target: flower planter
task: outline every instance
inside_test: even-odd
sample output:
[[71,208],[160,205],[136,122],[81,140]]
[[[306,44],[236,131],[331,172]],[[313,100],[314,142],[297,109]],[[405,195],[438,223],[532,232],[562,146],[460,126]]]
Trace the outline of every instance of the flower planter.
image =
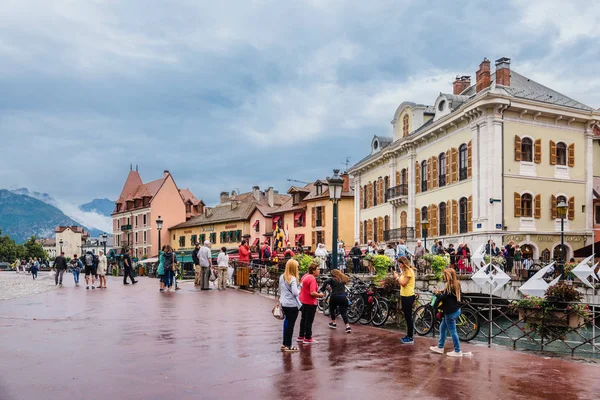
[[544,309],[528,308],[519,308],[519,319],[530,325],[542,325],[542,323],[546,326],[577,328],[585,325],[585,318],[574,311],[569,313],[563,310],[547,310],[544,317]]

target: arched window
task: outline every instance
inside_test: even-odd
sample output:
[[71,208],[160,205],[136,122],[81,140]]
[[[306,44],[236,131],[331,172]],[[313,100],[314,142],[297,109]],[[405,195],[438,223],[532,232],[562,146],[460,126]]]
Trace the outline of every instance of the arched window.
[[403,135],[404,137],[408,136],[409,132],[409,118],[407,114],[405,114],[403,118]]
[[462,235],[462,233],[467,233],[468,229],[468,225],[467,221],[468,217],[468,202],[467,198],[464,197],[459,200],[459,231]]
[[447,234],[446,217],[446,202],[441,202],[438,207],[439,229],[439,234],[440,236],[444,236]]
[[[430,222],[427,217],[428,217],[428,208],[425,206],[421,208],[421,222],[425,220],[429,221]],[[429,236],[427,230],[423,228],[422,231],[422,237],[424,237]]]
[[377,218],[374,218],[373,221],[373,236],[372,240],[376,243],[377,243],[377,237],[378,227]]
[[367,185],[364,185],[363,190],[363,209],[365,209],[369,206],[367,204],[368,202],[368,196]]
[[375,182],[373,182],[372,196],[373,200],[373,206],[375,206],[378,204],[377,200],[378,188],[378,184],[376,180]]
[[521,196],[521,216],[524,217],[532,217],[532,195],[528,193],[526,193]]
[[363,232],[362,243],[366,244],[368,240],[367,241],[368,225],[366,220],[364,221],[363,222]]
[[423,160],[421,164],[421,191],[426,193],[427,189],[427,160]]
[[400,184],[404,185],[407,184],[407,169],[405,168],[404,167],[401,171],[401,176]]
[[385,241],[389,241],[390,239],[389,235],[390,225],[390,217],[386,215],[384,218],[384,235],[383,240]]
[[532,162],[533,160],[533,143],[531,139],[529,138],[523,138],[521,144],[521,161]]
[[[559,261],[566,260],[566,255],[564,258],[562,252],[562,247],[559,243],[554,249],[553,254],[553,258],[555,261]],[[568,249],[565,245],[564,251],[565,249],[565,253],[568,253]]]
[[542,262],[547,263],[551,262],[550,261],[550,258],[551,254],[549,248],[548,250],[547,248],[543,250],[541,254],[541,258]]
[[445,153],[441,153],[438,158],[438,171],[439,169],[438,183],[439,187],[442,187],[446,185],[446,155]]
[[462,144],[459,148],[459,181],[461,181],[467,179],[468,154],[468,149],[466,144]]
[[558,142],[556,146],[556,164],[559,165],[566,165],[567,163],[567,145],[562,142]]
[[389,176],[385,176],[384,179],[384,202],[387,202],[388,198],[388,190],[390,187],[390,183]]

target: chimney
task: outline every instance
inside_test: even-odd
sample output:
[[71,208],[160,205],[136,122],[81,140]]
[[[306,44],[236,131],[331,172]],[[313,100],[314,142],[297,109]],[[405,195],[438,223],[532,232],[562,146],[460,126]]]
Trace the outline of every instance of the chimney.
[[274,207],[274,191],[273,187],[269,187],[266,192],[267,200],[269,207]]
[[234,190],[232,190],[231,193],[230,200],[235,200],[237,195],[237,192]]
[[169,172],[169,170],[164,170],[164,175],[165,179],[170,173]]
[[455,80],[453,83],[453,94],[455,95],[459,95],[471,85],[470,76],[459,76],[457,75]]
[[344,181],[343,183],[342,192],[349,192],[350,190],[350,182],[349,175],[347,172],[343,172],[341,176],[342,177]]
[[205,207],[204,210],[204,214],[205,218],[209,218],[210,217],[212,213],[211,212],[211,208],[207,207]]
[[238,201],[234,200],[232,201],[231,202],[231,209],[232,211],[236,209],[237,209],[238,205]]
[[256,202],[257,200],[257,203],[260,199],[260,190],[259,186],[253,186],[253,196]]
[[483,90],[489,87],[491,83],[490,72],[490,61],[486,58],[484,58],[480,65],[479,69],[476,74],[476,92],[478,93]]
[[225,191],[222,191],[220,194],[220,204],[223,204],[229,201],[230,199],[229,197],[229,193]]
[[510,69],[511,58],[503,57],[495,61],[496,71],[496,85],[506,86],[510,86],[510,76],[511,78]]

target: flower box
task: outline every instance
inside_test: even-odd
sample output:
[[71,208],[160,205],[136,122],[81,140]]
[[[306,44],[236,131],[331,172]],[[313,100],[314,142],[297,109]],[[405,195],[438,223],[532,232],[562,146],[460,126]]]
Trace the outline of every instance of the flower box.
[[544,310],[535,308],[519,308],[519,319],[530,325],[542,325],[542,321],[545,326],[553,326],[562,327],[577,328],[585,325],[585,318],[575,311],[569,312],[565,310],[547,310],[544,319]]

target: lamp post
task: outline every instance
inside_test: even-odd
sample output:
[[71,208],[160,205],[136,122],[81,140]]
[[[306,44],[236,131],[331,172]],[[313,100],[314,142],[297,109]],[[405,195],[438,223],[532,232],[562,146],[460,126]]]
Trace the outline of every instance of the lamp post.
[[338,263],[338,253],[337,255],[338,245],[337,241],[338,237],[338,202],[341,198],[342,191],[344,182],[344,179],[339,176],[339,169],[333,169],[334,176],[327,179],[330,197],[330,199],[333,203],[333,210],[332,243],[332,269],[337,269]]
[[429,220],[425,219],[421,222],[423,232],[421,233],[423,234],[425,251],[427,250],[426,245],[427,236],[429,224]]
[[60,247],[60,251],[62,254],[63,250],[63,240],[61,239],[59,241]]
[[104,249],[104,255],[106,255],[107,239],[107,234],[105,233],[101,234],[102,242]]
[[181,264],[180,279],[183,280],[184,274],[184,265],[183,261],[185,254],[185,253],[183,250],[181,253]]
[[157,228],[158,234],[158,249],[157,254],[160,255],[161,245],[161,233],[163,222],[163,221],[159,215],[158,218],[156,221]]
[[557,206],[557,213],[561,220],[561,249],[560,272],[562,276],[565,261],[565,257],[564,234],[564,219],[567,213],[568,205],[564,201],[560,201]]

